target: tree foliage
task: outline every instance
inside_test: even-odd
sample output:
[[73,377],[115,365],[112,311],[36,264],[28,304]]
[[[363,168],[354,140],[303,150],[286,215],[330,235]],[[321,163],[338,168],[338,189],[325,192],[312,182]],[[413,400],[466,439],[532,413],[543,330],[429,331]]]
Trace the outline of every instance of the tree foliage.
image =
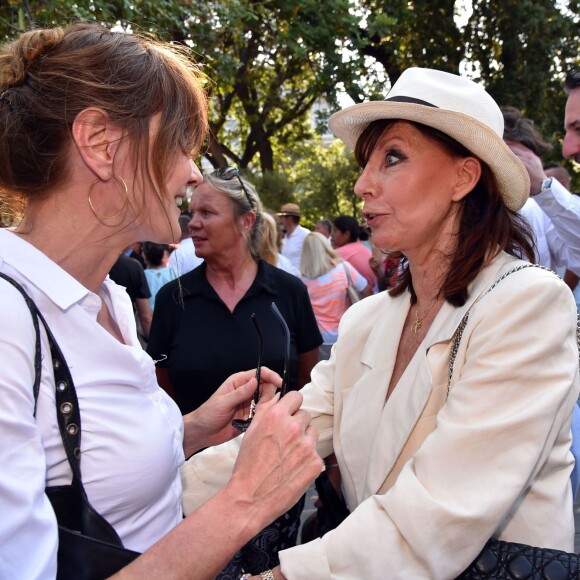
[[499,103],[515,105],[539,124],[546,136],[556,142],[561,138],[564,100],[562,85],[564,72],[578,63],[580,9],[577,0],[519,0],[512,2],[490,0],[269,0],[5,0],[0,6],[0,33],[6,41],[28,27],[62,25],[78,19],[91,20],[126,29],[152,31],[167,40],[188,44],[210,79],[212,130],[205,157],[214,165],[233,163],[259,179],[268,203],[298,199],[312,219],[357,208],[351,190],[345,195],[343,188],[352,187],[352,165],[351,156],[339,154],[333,147],[324,148],[318,140],[316,124],[312,122],[312,107],[316,104],[320,120],[338,107],[337,88],[343,88],[355,102],[384,98],[390,86],[408,66],[430,67],[469,75],[483,83]]

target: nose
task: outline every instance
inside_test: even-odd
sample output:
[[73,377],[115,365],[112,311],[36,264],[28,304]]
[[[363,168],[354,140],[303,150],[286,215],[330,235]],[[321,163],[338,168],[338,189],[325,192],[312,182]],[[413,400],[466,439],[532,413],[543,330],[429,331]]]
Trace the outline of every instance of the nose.
[[580,164],[580,136],[577,129],[571,128],[566,131],[563,142],[562,148],[562,152],[563,156],[567,159],[573,159]]
[[371,194],[371,186],[369,177],[368,172],[365,167],[361,172],[361,173],[356,182],[354,188],[354,192],[357,197],[363,198],[365,194]]
[[188,229],[191,235],[197,229],[199,229],[199,225],[197,223],[196,212],[192,210],[192,216],[188,223]]
[[203,181],[203,177],[199,169],[194,161],[190,159],[191,167],[191,173],[190,177],[188,181],[188,185],[195,186],[199,185]]

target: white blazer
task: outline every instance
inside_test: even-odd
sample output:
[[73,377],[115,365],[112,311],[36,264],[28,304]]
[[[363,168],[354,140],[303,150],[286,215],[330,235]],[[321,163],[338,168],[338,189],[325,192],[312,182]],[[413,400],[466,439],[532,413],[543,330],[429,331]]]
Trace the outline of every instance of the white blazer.
[[[288,579],[357,578],[454,578],[473,560],[489,537],[572,551],[574,527],[569,476],[574,462],[570,450],[570,425],[573,406],[580,390],[575,303],[567,286],[551,272],[531,267],[509,275],[486,295],[486,291],[501,274],[522,263],[502,253],[473,283],[467,303],[459,309],[445,303],[386,404],[385,399],[403,326],[410,304],[408,293],[393,299],[384,292],[359,302],[345,313],[330,360],[318,364],[312,374],[312,382],[302,390],[305,404],[319,430],[319,451],[323,457],[334,451],[340,465],[345,496],[352,512],[342,525],[318,540],[280,552],[282,571]],[[238,444],[230,443],[195,456],[182,470],[188,512],[228,479]],[[448,393],[448,376],[452,336],[468,308],[470,316],[458,349]]]

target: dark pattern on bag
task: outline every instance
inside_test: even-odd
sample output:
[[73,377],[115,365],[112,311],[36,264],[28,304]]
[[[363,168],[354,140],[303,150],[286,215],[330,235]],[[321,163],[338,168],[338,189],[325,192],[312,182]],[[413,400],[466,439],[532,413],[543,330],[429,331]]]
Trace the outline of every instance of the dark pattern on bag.
[[296,546],[300,522],[300,517],[304,506],[305,496],[300,499],[293,507],[264,529],[241,549],[218,575],[215,580],[238,580],[243,573],[248,572],[256,575],[265,570],[274,568],[279,565],[278,551]]
[[509,580],[557,580],[580,579],[580,557],[576,554],[543,548],[539,548],[517,543],[493,540],[488,541],[483,550],[470,566],[456,580],[502,579]]

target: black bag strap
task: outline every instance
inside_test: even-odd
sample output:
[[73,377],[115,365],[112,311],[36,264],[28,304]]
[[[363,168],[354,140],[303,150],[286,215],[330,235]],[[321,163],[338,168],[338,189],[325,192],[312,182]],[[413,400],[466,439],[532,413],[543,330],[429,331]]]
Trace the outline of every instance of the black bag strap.
[[19,283],[7,275],[0,272],[0,276],[18,290],[23,297],[31,313],[36,334],[36,339],[34,363],[35,377],[33,388],[35,402],[34,413],[35,415],[41,378],[41,346],[39,320],[43,325],[47,335],[51,353],[55,382],[55,395],[58,425],[66,454],[73,474],[72,485],[85,495],[81,474],[80,463],[81,451],[81,425],[79,405],[72,376],[63,354],[47,323],[34,302]]

